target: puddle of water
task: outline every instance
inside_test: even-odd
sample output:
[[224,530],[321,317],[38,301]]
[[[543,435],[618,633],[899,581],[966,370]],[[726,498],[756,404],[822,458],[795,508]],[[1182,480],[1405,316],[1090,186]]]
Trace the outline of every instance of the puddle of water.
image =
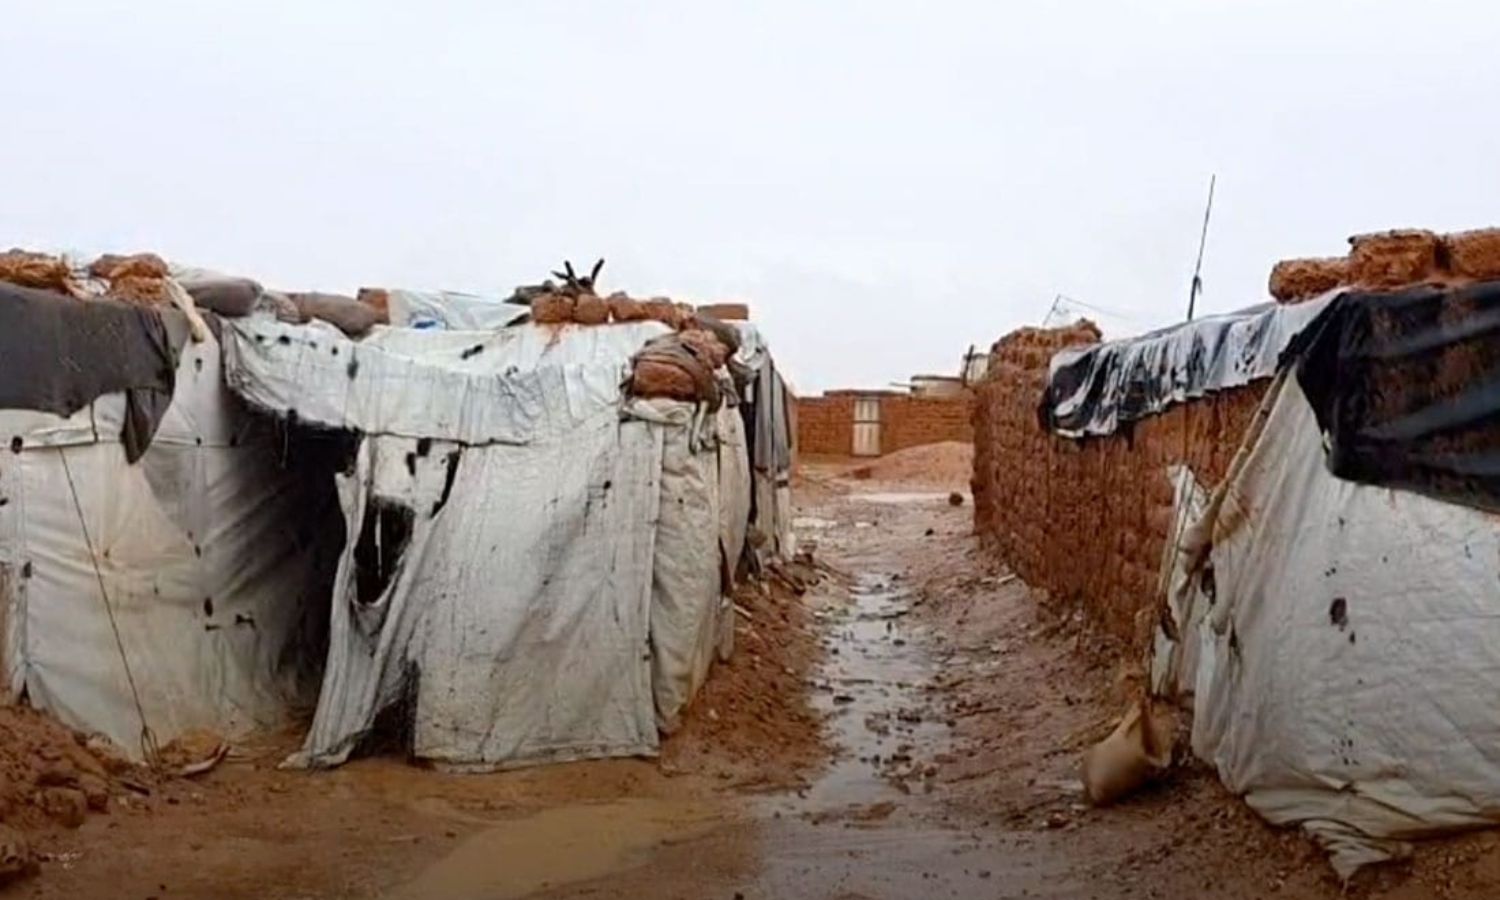
[[755,895],[782,897],[897,898],[930,897],[985,898],[1022,895],[1045,897],[1069,882],[1066,868],[1030,870],[1012,856],[1013,851],[979,835],[933,821],[939,805],[928,800],[920,760],[950,748],[952,738],[946,723],[937,719],[921,687],[936,674],[937,662],[924,648],[926,635],[907,623],[907,595],[884,576],[868,573],[857,576],[850,606],[829,627],[828,649],[813,703],[829,716],[827,728],[839,755],[808,789],[792,797],[766,799],[775,820],[763,822],[762,866],[754,878]]
[[794,529],[799,530],[822,530],[836,527],[839,524],[834,520],[825,518],[808,516],[809,517],[797,517],[793,519],[792,524]]
[[[876,492],[855,495],[855,499],[868,502],[882,504],[911,504],[940,501],[947,504],[950,494],[946,492]],[[971,498],[964,494],[966,502],[971,502]]]
[[634,798],[613,802],[557,807],[526,817],[497,823],[464,840],[453,852],[424,870],[418,877],[387,896],[392,900],[506,900],[528,896],[546,888],[587,881],[629,868],[645,860],[651,851],[668,842],[694,838],[709,832],[719,823],[711,810],[702,804],[647,798]]
[[[782,811],[817,814],[887,804],[925,788],[918,759],[949,740],[947,725],[923,715],[926,702],[919,688],[932,677],[934,664],[922,650],[903,619],[909,608],[904,593],[880,575],[867,573],[857,577],[850,606],[830,626],[829,651],[819,675],[813,701],[816,708],[828,716],[827,728],[838,755],[805,792],[776,801]],[[897,774],[905,789],[886,776]]]

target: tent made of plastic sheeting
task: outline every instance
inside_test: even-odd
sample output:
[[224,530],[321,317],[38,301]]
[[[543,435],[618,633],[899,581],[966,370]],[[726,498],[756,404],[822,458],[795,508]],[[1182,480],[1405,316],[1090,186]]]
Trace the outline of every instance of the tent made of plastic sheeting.
[[70,416],[12,409],[0,412],[0,431],[9,447],[0,459],[0,611],[4,617],[4,672],[9,692],[80,730],[103,733],[133,755],[147,755],[144,730],[162,744],[188,729],[211,729],[230,736],[281,724],[312,707],[321,670],[327,626],[327,591],[339,543],[336,497],[326,482],[310,481],[282,462],[284,447],[271,420],[253,415],[222,386],[218,342],[211,340],[184,348],[160,423],[138,462],[129,464],[121,438],[129,406],[124,392],[104,394]]
[[1300,824],[1329,846],[1335,868],[1346,877],[1361,865],[1403,853],[1407,839],[1500,822],[1500,567],[1500,534],[1492,514],[1405,491],[1342,480],[1329,473],[1319,423],[1297,377],[1279,376],[1222,485],[1204,502],[1181,504],[1198,507],[1172,557],[1171,629],[1157,636],[1157,687],[1192,699],[1194,753],[1213,764],[1226,785],[1274,824]]
[[334,585],[328,665],[314,723],[293,765],[326,766],[343,762],[388,711],[402,718],[415,756],[454,770],[483,770],[594,757],[653,754],[707,675],[715,654],[726,649],[725,572],[743,544],[750,499],[745,435],[736,408],[627,398],[622,389],[633,355],[667,327],[651,322],[599,327],[522,325],[491,333],[380,329],[358,344],[326,330],[247,319],[228,328],[229,383],[255,404],[307,424],[363,433],[352,472],[336,476],[349,536]]

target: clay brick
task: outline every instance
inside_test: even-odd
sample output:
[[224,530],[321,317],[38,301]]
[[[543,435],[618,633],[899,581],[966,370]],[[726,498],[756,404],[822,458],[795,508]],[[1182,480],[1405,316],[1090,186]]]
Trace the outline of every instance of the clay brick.
[[1350,237],[1349,272],[1350,280],[1363,287],[1375,289],[1391,289],[1422,282],[1436,275],[1439,241],[1433,232],[1420,230],[1397,230]]
[[1450,272],[1458,277],[1486,280],[1500,279],[1500,227],[1445,234],[1441,240],[1444,255]]
[[748,321],[750,317],[750,311],[747,304],[739,303],[716,303],[697,306],[697,311],[702,314],[723,321]]
[[1269,280],[1269,290],[1273,298],[1282,303],[1293,303],[1318,296],[1347,283],[1349,274],[1349,264],[1347,258],[1310,258],[1281,260],[1272,268]]

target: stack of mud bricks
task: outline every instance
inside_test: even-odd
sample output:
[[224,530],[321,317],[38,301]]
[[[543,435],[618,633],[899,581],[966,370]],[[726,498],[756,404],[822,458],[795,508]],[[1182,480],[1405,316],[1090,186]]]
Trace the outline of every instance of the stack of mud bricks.
[[1350,250],[1344,257],[1289,259],[1277,263],[1271,273],[1269,286],[1272,296],[1282,303],[1300,302],[1343,287],[1373,290],[1395,289],[1423,283],[1451,285],[1500,279],[1500,229],[1486,229],[1441,235],[1425,230],[1397,230],[1350,237]]
[[[973,482],[976,528],[1021,578],[1038,587],[1050,587],[1059,573],[1049,572],[1050,545],[1058,531],[1075,526],[1084,509],[1051,502],[1050,482],[1055,440],[1039,425],[1038,412],[1052,355],[1065,347],[1096,342],[1100,333],[1091,323],[1064,329],[1022,329],[1006,336],[993,346],[986,376],[978,387],[974,413],[975,468]],[[1072,497],[1084,501],[1090,491],[1084,485],[1073,485]]]
[[1163,551],[1172,537],[1173,499],[1169,468],[1186,463],[1200,481],[1211,486],[1223,477],[1264,391],[1264,383],[1224,391],[1182,405],[1109,436],[1070,440],[1044,430],[1038,416],[1052,355],[1063,348],[1096,342],[1100,335],[1091,323],[1060,329],[1022,329],[1003,338],[992,349],[987,377],[979,387],[975,413],[975,525],[985,544],[1032,586],[1043,590],[1058,605],[1081,606],[1095,623],[1122,641],[1139,641],[1142,611],[1152,608]]
[[835,394],[823,396],[797,398],[797,443],[799,456],[814,456],[825,455],[848,456],[852,450],[855,396],[851,394]]

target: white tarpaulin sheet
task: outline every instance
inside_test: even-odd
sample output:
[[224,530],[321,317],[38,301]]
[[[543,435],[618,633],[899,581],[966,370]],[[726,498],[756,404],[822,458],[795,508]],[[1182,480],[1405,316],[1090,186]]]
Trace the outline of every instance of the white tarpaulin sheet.
[[[323,331],[283,333],[277,323],[257,322],[232,330],[229,381],[261,407],[296,411],[299,422],[366,432],[353,473],[339,480],[350,535],[334,588],[329,664],[314,723],[295,765],[333,765],[345,760],[385,710],[406,706],[414,754],[450,768],[480,770],[591,757],[652,754],[658,747],[658,722],[669,728],[705,678],[720,635],[720,419],[687,403],[625,400],[621,387],[632,354],[666,327],[653,323],[591,328],[521,326],[496,334],[385,330],[358,344]],[[360,360],[352,377],[331,362]]]
[[1301,824],[1328,844],[1340,873],[1400,852],[1405,839],[1500,821],[1500,550],[1500,530],[1493,515],[1406,492],[1340,480],[1329,474],[1315,417],[1295,378],[1282,378],[1262,431],[1238,458],[1202,520],[1190,530],[1182,560],[1191,560],[1211,535],[1207,564],[1178,583],[1174,604],[1180,622],[1203,622],[1183,639],[1201,641],[1194,682],[1193,750],[1216,767],[1225,783],[1274,824]]
[[261,409],[304,422],[354,430],[365,434],[449,439],[467,444],[505,443],[523,444],[546,436],[537,434],[538,427],[558,428],[618,401],[631,354],[651,338],[671,331],[656,321],[592,328],[570,326],[560,329],[524,326],[492,332],[472,332],[377,328],[361,341],[352,341],[326,322],[293,325],[262,317],[225,322],[226,374],[231,389]]
[[[459,768],[495,768],[505,765],[653,752],[657,746],[647,637],[662,431],[606,412],[557,440],[526,447],[437,445],[423,457],[415,439],[377,438],[364,443],[354,475],[340,480],[349,523],[369,522],[381,506],[413,509],[410,539],[403,548],[390,539],[381,546],[393,571],[388,587],[373,596],[361,595],[359,549],[352,540],[337,577],[327,678],[301,762],[324,766],[342,761],[390,705],[411,699],[414,754]],[[443,502],[450,453],[458,453],[451,491]]]
[[394,326],[417,328],[434,328],[463,331],[484,331],[502,328],[511,324],[531,312],[528,306],[506,303],[498,299],[450,291],[416,291],[392,289],[387,292],[390,323]]
[[[291,711],[311,705],[322,662],[316,635],[326,629],[326,580],[317,578],[320,529],[335,514],[332,492],[311,492],[280,464],[270,422],[252,416],[222,387],[218,344],[211,340],[184,348],[171,404],[146,454],[132,467],[118,441],[125,404],[122,394],[106,395],[69,418],[25,411],[0,411],[0,434],[21,451],[0,455],[0,591],[5,619],[4,663],[11,699],[25,692],[31,704],[82,730],[102,732],[131,753],[142,754],[142,722],[131,694],[124,659],[140,692],[146,723],[161,743],[191,728],[212,728],[231,735],[284,723]],[[101,576],[121,637],[117,645],[99,582]],[[336,541],[325,549],[325,570],[337,552]]]

